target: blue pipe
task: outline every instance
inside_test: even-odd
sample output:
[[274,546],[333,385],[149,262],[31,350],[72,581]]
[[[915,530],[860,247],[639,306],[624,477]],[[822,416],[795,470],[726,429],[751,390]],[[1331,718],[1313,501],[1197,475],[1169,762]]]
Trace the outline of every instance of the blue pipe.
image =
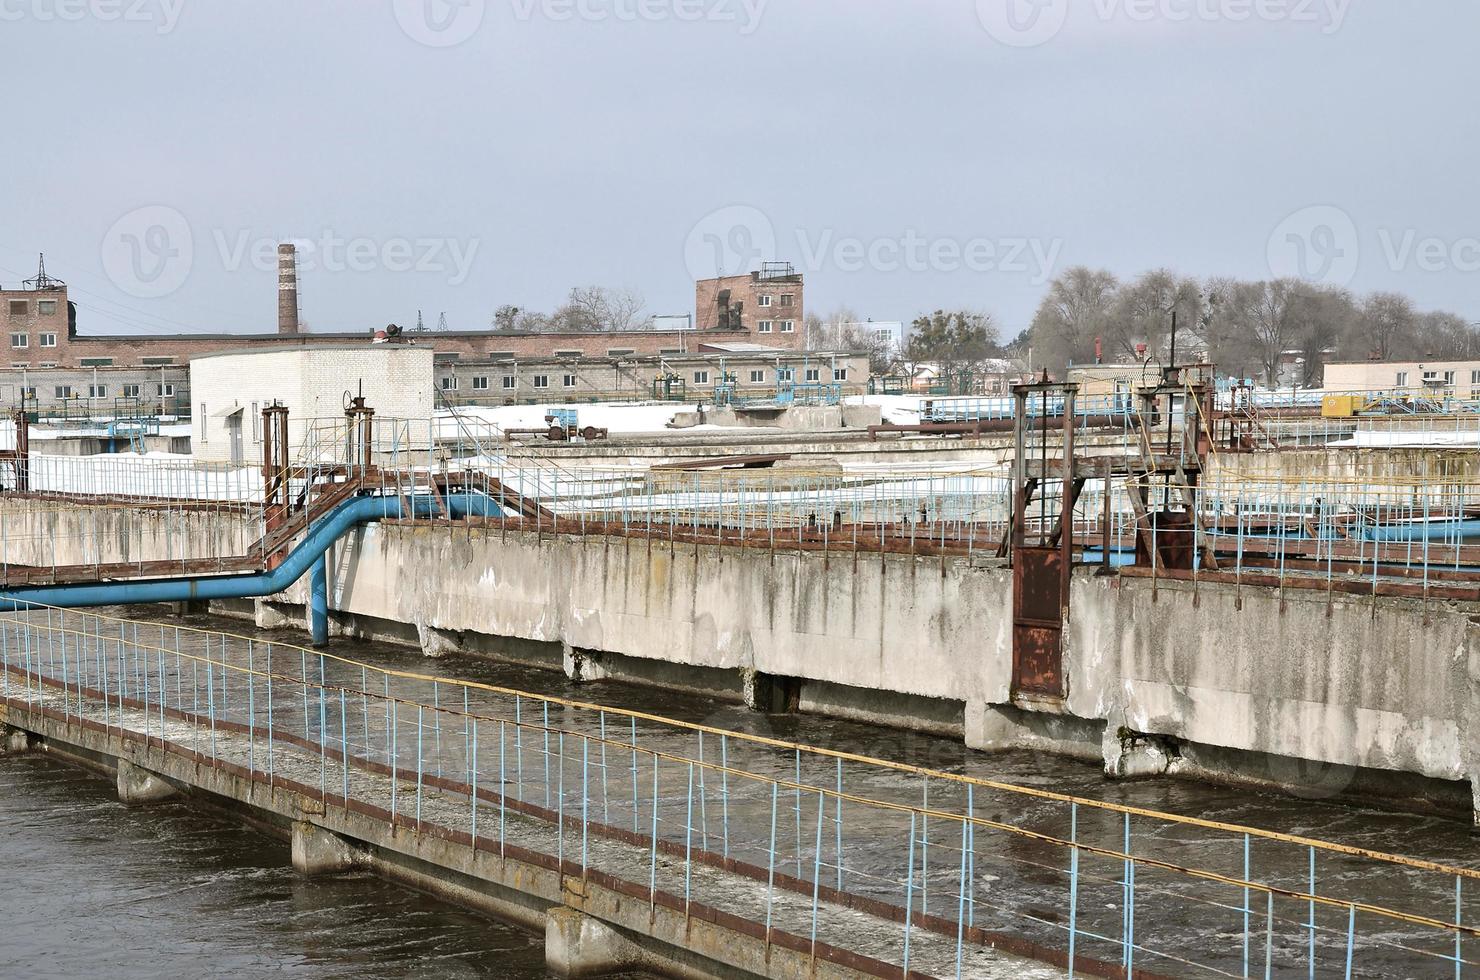
[[311,642],[314,647],[322,647],[328,644],[327,568],[327,551],[312,564],[310,579],[310,622]]
[[[0,593],[0,612],[14,612],[37,605],[67,608],[262,597],[280,593],[298,581],[314,565],[341,536],[362,523],[404,517],[403,497],[358,497],[343,502],[310,527],[306,537],[277,568],[267,572],[242,575],[195,577],[29,587]],[[456,493],[443,498],[452,517],[498,516],[504,513],[496,501],[482,493]],[[411,500],[411,513],[416,516],[431,516],[438,512],[433,498],[421,495]],[[325,609],[325,629],[327,633],[327,613]]]

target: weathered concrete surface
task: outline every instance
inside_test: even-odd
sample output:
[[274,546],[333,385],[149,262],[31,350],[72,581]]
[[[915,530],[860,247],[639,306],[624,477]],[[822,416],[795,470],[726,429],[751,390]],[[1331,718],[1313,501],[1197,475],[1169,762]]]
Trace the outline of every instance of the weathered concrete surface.
[[261,534],[260,526],[242,515],[207,511],[156,510],[136,505],[71,505],[55,501],[7,498],[0,507],[0,563],[41,567],[242,555]]
[[683,545],[629,538],[557,536],[387,524],[365,527],[341,542],[342,555],[331,563],[331,609],[456,633],[470,632],[562,644],[565,648],[738,672],[748,670],[833,684],[859,691],[879,691],[961,703],[1007,700],[1010,677],[1010,571],[957,560],[876,554],[838,555]]
[[291,833],[291,859],[294,869],[301,874],[310,877],[347,871],[353,869],[359,862],[357,853],[346,840],[333,833],[306,820],[298,820],[293,823]]
[[120,801],[126,805],[144,805],[175,797],[178,793],[177,788],[164,778],[148,770],[135,765],[126,759],[120,758],[117,764],[116,781],[117,793]]

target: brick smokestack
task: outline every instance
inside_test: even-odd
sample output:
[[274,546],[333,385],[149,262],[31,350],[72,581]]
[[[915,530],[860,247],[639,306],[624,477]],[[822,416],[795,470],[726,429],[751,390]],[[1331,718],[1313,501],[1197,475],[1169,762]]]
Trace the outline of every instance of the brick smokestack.
[[283,243],[278,246],[279,283],[278,288],[278,334],[283,335],[297,335],[299,331],[298,290],[296,268],[296,246],[290,243]]

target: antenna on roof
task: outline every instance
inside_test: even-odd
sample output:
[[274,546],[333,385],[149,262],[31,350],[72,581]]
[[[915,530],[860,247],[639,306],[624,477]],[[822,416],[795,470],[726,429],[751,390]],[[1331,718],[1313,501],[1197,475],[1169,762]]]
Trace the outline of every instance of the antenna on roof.
[[34,290],[56,290],[64,287],[65,283],[48,275],[45,270],[44,253],[40,253],[38,261],[38,272],[36,277],[24,281],[22,285]]
[[418,332],[425,332],[426,330],[423,319],[422,311],[419,309],[415,330]]
[[439,314],[438,328],[437,326],[438,332],[445,332],[448,330],[447,317],[445,311]]

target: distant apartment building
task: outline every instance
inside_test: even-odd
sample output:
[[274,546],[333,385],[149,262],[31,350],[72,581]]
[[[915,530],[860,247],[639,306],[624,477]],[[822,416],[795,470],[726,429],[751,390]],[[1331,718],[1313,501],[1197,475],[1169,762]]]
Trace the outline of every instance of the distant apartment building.
[[1480,398],[1480,360],[1460,361],[1358,361],[1326,363],[1323,387],[1329,391],[1406,391],[1456,395],[1465,398]]
[[696,329],[701,332],[716,331],[743,332],[754,342],[790,349],[800,349],[806,345],[803,329],[805,307],[803,278],[789,262],[766,262],[760,270],[748,274],[701,280],[696,283]]

